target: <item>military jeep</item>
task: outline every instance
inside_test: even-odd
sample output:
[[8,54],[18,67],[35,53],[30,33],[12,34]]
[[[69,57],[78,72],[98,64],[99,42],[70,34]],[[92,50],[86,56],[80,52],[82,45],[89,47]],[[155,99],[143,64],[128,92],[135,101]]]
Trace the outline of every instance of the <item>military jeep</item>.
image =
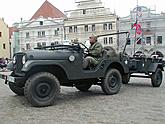
[[[117,94],[120,90],[122,82],[126,85],[129,81],[130,77],[146,77],[152,79],[152,85],[155,87],[159,87],[162,82],[162,76],[163,67],[162,60],[153,58],[147,58],[139,56],[135,56],[131,57],[125,53],[126,46],[129,41],[129,35],[128,32],[118,32],[120,33],[107,34],[110,35],[117,35],[125,33],[128,37],[126,40],[127,41],[123,51],[124,52],[116,53],[114,49],[110,47],[103,48],[102,54],[102,58],[100,58],[99,63],[96,67],[92,67],[87,69],[83,69],[83,60],[87,53],[88,49],[84,44],[78,43],[70,45],[64,45],[48,46],[22,52],[16,53],[13,57],[13,61],[8,65],[11,72],[10,76],[6,76],[6,84],[8,84],[11,90],[18,95],[24,95],[27,99],[33,106],[40,107],[52,105],[56,99],[60,92],[60,86],[76,87],[79,91],[85,92],[89,90],[92,85],[100,85],[103,91],[107,95],[112,95]],[[135,73],[144,73],[146,76],[132,75]]]
[[85,49],[89,49],[84,45],[80,43],[79,44],[65,45],[48,46],[26,51],[27,52],[21,52],[17,53],[13,56],[13,60],[10,64],[12,73],[6,77],[6,82],[9,86],[12,91],[18,95],[24,95],[30,103],[34,106],[39,107],[52,105],[54,103],[55,99],[60,93],[60,86],[64,86],[75,87],[82,92],[86,92],[93,85],[99,85],[102,89],[105,94],[110,95],[117,94],[120,89],[122,81],[122,76],[129,73],[129,69],[125,62],[125,58],[121,53],[113,55],[108,54],[111,49],[105,48],[102,53],[102,57],[99,63],[96,67],[92,67],[88,69],[83,69],[83,60],[85,55],[87,54]]

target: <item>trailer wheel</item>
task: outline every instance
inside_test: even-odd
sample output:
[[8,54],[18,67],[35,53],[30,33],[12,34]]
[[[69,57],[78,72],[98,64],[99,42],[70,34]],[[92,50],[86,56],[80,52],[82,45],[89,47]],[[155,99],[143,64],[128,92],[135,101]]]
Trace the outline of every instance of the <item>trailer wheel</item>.
[[155,87],[160,87],[161,83],[162,83],[162,79],[163,75],[162,74],[162,70],[159,68],[158,67],[154,73],[152,73],[151,78],[152,86]]
[[117,94],[120,90],[122,79],[120,72],[116,69],[110,69],[107,73],[104,80],[102,82],[102,86],[101,84],[102,89],[105,94],[110,95]]

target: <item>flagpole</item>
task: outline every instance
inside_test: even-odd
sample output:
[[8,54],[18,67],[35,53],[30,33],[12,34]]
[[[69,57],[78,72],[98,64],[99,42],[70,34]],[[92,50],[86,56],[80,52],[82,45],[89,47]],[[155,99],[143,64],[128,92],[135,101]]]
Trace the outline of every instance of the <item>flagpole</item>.
[[[135,29],[135,35],[134,48],[133,47],[134,51],[133,49],[133,54],[135,54],[135,50],[137,37],[137,31]],[[137,1],[136,13],[136,17],[135,22],[137,25],[138,18],[137,14],[138,10],[138,0]]]

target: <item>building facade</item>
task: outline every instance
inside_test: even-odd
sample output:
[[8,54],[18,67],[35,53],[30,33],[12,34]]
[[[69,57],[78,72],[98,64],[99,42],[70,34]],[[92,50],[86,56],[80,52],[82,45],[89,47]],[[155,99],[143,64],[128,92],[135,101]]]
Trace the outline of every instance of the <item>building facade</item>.
[[[83,43],[88,40],[88,38],[91,34],[100,35],[112,33],[117,32],[118,27],[117,26],[118,16],[117,18],[116,14],[112,14],[109,9],[104,7],[102,4],[101,0],[78,0],[76,1],[77,7],[77,9],[68,11],[66,11],[68,18],[64,20],[65,34],[65,39],[67,40],[83,42]],[[106,46],[108,45],[113,47],[116,48],[118,44],[117,41],[117,36],[104,36],[106,37],[101,37],[98,39],[100,43],[104,46]]]
[[10,57],[12,58],[14,54],[15,53],[19,51],[20,51],[20,44],[19,35],[19,31],[15,26],[13,27],[9,27],[9,35],[11,47],[10,52],[11,50],[11,56]]
[[10,49],[9,38],[9,29],[7,25],[6,24],[3,19],[0,18],[0,58],[9,58],[10,56],[10,50],[9,47]]
[[59,20],[58,22],[57,19],[46,19],[42,17],[39,18],[29,22],[23,22],[21,27],[19,29],[19,36],[20,46],[21,50],[25,50],[32,49],[36,47],[47,46],[51,45],[58,44],[62,41],[63,37],[63,21]]
[[[20,51],[31,49],[35,48],[36,47],[46,46],[53,45],[61,43],[64,38],[64,26],[63,21],[66,16],[59,10],[46,0],[42,5],[36,12],[32,17],[30,20],[26,21],[21,20],[21,22],[19,23],[14,23],[16,24],[12,25],[18,29],[18,32],[15,32],[14,37],[11,38],[11,40],[15,41],[15,45],[12,46],[16,48],[13,48],[13,53]],[[16,46],[19,44],[21,46]]]
[[[120,18],[119,29],[121,31],[128,31],[131,33],[130,38],[131,36],[131,41],[129,45],[128,46],[127,52],[130,54],[134,54],[136,52],[140,51],[145,52],[150,55],[154,52],[160,52],[164,54],[165,56],[165,17],[165,13],[157,14],[155,10],[152,10],[146,7],[142,6],[139,6],[130,11],[130,15],[126,17]],[[142,33],[140,35],[138,34],[135,35],[135,30],[133,27],[133,26],[135,23],[137,19],[137,24],[140,24],[141,26]],[[120,47],[121,49],[124,45],[125,41],[124,42],[125,38],[122,36],[120,36]]]

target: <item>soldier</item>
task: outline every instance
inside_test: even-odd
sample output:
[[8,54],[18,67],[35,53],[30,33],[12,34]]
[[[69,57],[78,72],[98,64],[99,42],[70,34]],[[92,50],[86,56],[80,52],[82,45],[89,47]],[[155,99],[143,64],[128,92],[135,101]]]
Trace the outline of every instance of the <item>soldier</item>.
[[98,64],[99,60],[100,57],[101,59],[102,53],[102,48],[103,48],[101,44],[98,42],[97,41],[97,36],[93,35],[89,37],[90,44],[89,51],[88,55],[84,58],[83,64],[83,68],[85,69],[89,67],[94,67]]

